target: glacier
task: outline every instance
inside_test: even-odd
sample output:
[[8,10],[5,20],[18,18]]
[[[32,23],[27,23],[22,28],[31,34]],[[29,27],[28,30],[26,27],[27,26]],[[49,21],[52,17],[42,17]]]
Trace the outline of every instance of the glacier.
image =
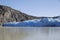
[[9,26],[12,27],[10,26],[14,27],[18,26],[19,27],[57,27],[58,26],[59,28],[60,24],[60,18],[42,18],[40,19],[28,20],[27,21],[19,22],[10,22],[2,24],[2,26],[6,26],[4,27]]

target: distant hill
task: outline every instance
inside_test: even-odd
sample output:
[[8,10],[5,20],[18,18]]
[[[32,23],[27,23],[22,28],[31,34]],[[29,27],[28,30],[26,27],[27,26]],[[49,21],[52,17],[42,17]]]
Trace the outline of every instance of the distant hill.
[[20,22],[28,20],[38,19],[42,18],[40,19],[45,18],[58,18],[59,17],[60,19],[60,16],[52,17],[37,17],[29,15],[26,14],[20,11],[14,9],[8,6],[0,5],[0,23],[13,22]]
[[39,17],[31,16],[24,13],[20,11],[14,9],[8,6],[0,5],[0,23],[9,22],[21,22],[26,20],[39,19]]

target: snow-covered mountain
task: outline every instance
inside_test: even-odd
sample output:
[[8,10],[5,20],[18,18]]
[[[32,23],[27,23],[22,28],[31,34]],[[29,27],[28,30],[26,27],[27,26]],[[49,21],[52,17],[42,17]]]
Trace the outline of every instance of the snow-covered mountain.
[[16,27],[14,26],[25,27],[49,27],[50,26],[51,27],[56,26],[54,27],[59,26],[60,26],[60,17],[56,18],[50,18],[46,17],[46,18],[37,19],[31,20],[20,22],[14,22],[4,23],[3,26],[11,26]]

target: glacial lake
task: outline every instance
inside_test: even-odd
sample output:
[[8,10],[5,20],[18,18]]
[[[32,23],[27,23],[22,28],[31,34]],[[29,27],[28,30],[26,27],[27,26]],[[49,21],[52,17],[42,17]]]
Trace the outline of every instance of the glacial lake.
[[4,27],[0,29],[0,40],[60,40],[60,27]]

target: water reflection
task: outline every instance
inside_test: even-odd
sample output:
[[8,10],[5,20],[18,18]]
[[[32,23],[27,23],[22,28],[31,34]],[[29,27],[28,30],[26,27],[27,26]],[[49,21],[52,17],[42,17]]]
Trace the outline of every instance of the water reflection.
[[[60,40],[60,27],[7,27],[3,28],[0,32],[0,35],[4,37],[3,38],[3,39],[0,39],[3,40],[4,39],[5,40]],[[3,30],[3,31],[2,32],[2,30]],[[2,34],[3,35],[1,35],[1,34]]]

